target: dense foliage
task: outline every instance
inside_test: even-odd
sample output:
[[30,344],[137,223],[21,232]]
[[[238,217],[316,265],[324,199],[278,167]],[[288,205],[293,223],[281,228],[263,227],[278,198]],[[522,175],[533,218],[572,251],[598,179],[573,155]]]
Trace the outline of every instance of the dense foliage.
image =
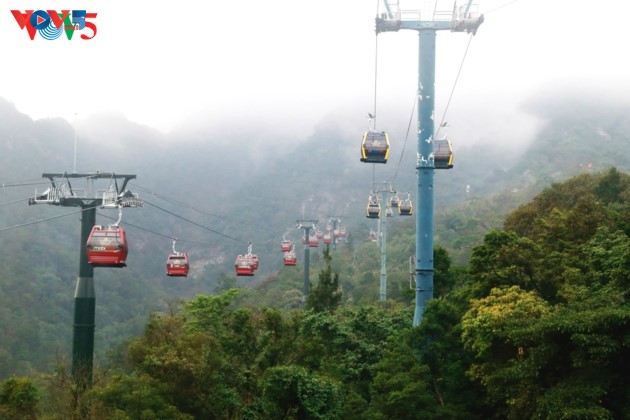
[[[35,231],[18,229],[1,235],[4,269],[0,298],[0,418],[64,418],[127,419],[322,418],[410,419],[419,418],[630,418],[630,287],[630,176],[614,167],[603,172],[578,175],[566,181],[553,183],[520,207],[518,195],[500,191],[486,201],[473,197],[443,213],[436,212],[435,297],[426,308],[421,326],[412,328],[414,294],[407,262],[415,247],[413,221],[398,219],[390,225],[388,244],[388,301],[378,302],[379,248],[355,235],[335,249],[312,255],[310,294],[304,297],[302,267],[276,267],[252,285],[214,268],[185,283],[164,282],[160,270],[135,271],[132,267],[116,276],[100,272],[97,340],[117,336],[119,344],[105,357],[101,354],[91,389],[79,388],[68,373],[65,351],[48,343],[68,343],[71,307],[70,285],[76,258],[72,249],[53,246],[54,241],[34,238],[55,238],[58,243],[70,243],[77,223],[60,233],[44,224]],[[138,258],[149,267],[153,242],[140,234]],[[31,264],[19,264],[30,243],[41,257]],[[0,213],[0,220],[12,225],[20,221],[16,213]],[[11,124],[23,124],[25,142],[35,129],[19,118]],[[250,198],[257,201],[268,192],[263,189]],[[43,209],[32,209],[34,217],[45,217]],[[542,188],[536,181],[529,192]],[[508,206],[516,209],[503,218]],[[464,264],[457,256],[467,254]]]

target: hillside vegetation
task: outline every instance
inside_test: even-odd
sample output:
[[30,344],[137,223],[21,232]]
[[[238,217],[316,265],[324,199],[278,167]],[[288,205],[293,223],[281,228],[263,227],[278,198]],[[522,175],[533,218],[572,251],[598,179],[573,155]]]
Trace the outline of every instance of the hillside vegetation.
[[447,255],[435,256],[444,259],[435,282],[440,295],[430,302],[420,327],[411,328],[412,305],[396,298],[383,303],[348,304],[338,286],[356,276],[346,265],[332,269],[334,258],[325,251],[322,268],[304,307],[293,309],[261,304],[261,296],[273,294],[274,284],[284,291],[292,286],[282,270],[278,278],[256,288],[231,288],[217,296],[201,295],[151,315],[142,334],[119,348],[108,370],[100,371],[93,388],[79,393],[61,365],[57,374],[5,380],[0,395],[0,409],[7,413],[43,413],[43,418],[91,413],[92,418],[370,418],[627,418],[630,414],[630,349],[627,342],[630,329],[630,237],[630,176],[613,169],[596,175],[583,175],[550,187],[508,216],[504,230],[491,230],[475,248],[465,270],[449,268]]
[[[371,181],[356,157],[356,141],[333,129],[316,131],[309,139],[277,154],[257,150],[236,156],[229,141],[213,144],[202,132],[194,142],[172,145],[150,130],[113,116],[109,123],[118,125],[110,146],[95,133],[84,139],[89,148],[79,160],[88,168],[139,174],[131,189],[147,201],[143,208],[124,211],[123,224],[131,240],[128,268],[96,271],[96,378],[93,389],[79,393],[67,371],[72,322],[73,293],[78,267],[80,215],[62,216],[73,209],[25,204],[35,188],[46,189],[40,174],[71,168],[71,127],[63,120],[33,121],[0,101],[0,175],[6,182],[0,192],[0,226],[15,227],[0,231],[2,273],[0,288],[0,417],[72,418],[90,412],[96,418],[385,418],[447,417],[496,418],[553,417],[628,418],[628,288],[629,180],[625,160],[615,164],[628,142],[624,109],[611,109],[603,119],[583,108],[571,109],[570,115],[552,115],[525,155],[510,168],[501,168],[501,149],[488,148],[485,165],[471,164],[473,148],[456,153],[463,165],[436,178],[436,203],[449,203],[436,208],[435,295],[419,328],[411,328],[414,295],[408,260],[415,250],[414,219],[395,217],[388,226],[388,301],[378,303],[380,260],[378,247],[366,238],[373,225],[363,216]],[[330,214],[340,214],[351,238],[329,254],[312,253],[309,300],[302,297],[303,267],[283,267],[278,242],[287,231],[296,240],[295,220],[305,216],[325,221]],[[243,245],[213,232],[253,241],[262,263],[256,278],[244,280],[233,275],[232,261]],[[175,280],[163,275],[172,235],[182,239],[177,247],[192,254],[194,276]],[[399,179],[399,191],[413,190],[413,177]],[[473,183],[472,194],[457,193],[465,180]],[[112,214],[99,210],[98,220],[106,224]],[[542,157],[558,156],[558,162],[540,165]],[[318,150],[304,166],[302,158],[308,150]],[[579,115],[582,130],[572,130]]]

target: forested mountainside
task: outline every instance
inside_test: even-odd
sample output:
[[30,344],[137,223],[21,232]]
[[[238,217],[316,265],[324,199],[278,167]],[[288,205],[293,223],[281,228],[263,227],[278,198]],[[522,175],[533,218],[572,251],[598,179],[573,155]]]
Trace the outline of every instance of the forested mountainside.
[[[357,277],[356,264],[333,264],[343,256],[325,250],[316,281],[304,305],[284,307],[279,289],[286,292],[299,287],[295,274],[287,268],[257,287],[245,287],[234,284],[219,295],[198,295],[193,299],[172,303],[166,311],[151,313],[141,334],[118,347],[109,359],[108,369],[97,369],[92,388],[76,388],[62,363],[53,374],[44,372],[6,379],[0,391],[0,414],[11,417],[69,418],[88,414],[92,418],[177,418],[181,419],[268,418],[481,418],[627,418],[630,414],[630,350],[627,343],[630,326],[629,284],[630,274],[630,176],[614,169],[593,175],[584,174],[551,186],[507,216],[504,229],[492,229],[475,248],[466,267],[451,266],[446,251],[436,248],[436,292],[418,328],[411,327],[413,306],[404,294],[384,302],[352,303],[345,290]],[[368,244],[356,249],[359,256]]]
[[[134,372],[126,355],[130,350],[122,341],[138,336],[166,313],[185,326],[190,316],[187,309],[197,294],[226,303],[221,323],[244,312],[259,320],[264,307],[282,319],[297,311],[294,331],[301,331],[300,317],[311,316],[302,308],[302,267],[283,267],[278,245],[284,233],[298,239],[295,220],[304,217],[325,221],[330,214],[339,214],[350,232],[349,240],[331,253],[331,271],[338,274],[342,294],[339,313],[367,310],[386,311],[398,307],[407,322],[412,301],[408,260],[415,248],[414,218],[393,217],[388,226],[388,305],[378,305],[379,250],[367,237],[374,223],[365,218],[365,203],[373,181],[372,170],[359,162],[357,134],[337,130],[332,122],[321,127],[308,138],[278,150],[270,147],[236,149],[228,130],[186,133],[186,138],[163,135],[114,115],[79,130],[78,170],[138,174],[129,187],[147,201],[144,207],[125,211],[122,223],[128,232],[131,251],[127,268],[120,270],[96,270],[96,358],[99,365]],[[583,248],[604,221],[610,229],[625,231],[625,212],[628,132],[627,107],[611,106],[601,112],[583,104],[548,112],[539,104],[546,123],[523,156],[509,156],[508,139],[494,139],[486,145],[456,149],[454,169],[436,175],[436,297],[456,296],[460,287],[485,290],[477,299],[487,298],[493,285],[516,285],[538,295],[555,306],[568,303],[550,275],[570,281],[598,270],[568,264],[591,261],[568,242],[577,241]],[[3,272],[0,276],[0,379],[50,372],[67,361],[71,341],[73,294],[78,268],[80,216],[70,209],[43,205],[27,206],[27,198],[49,186],[41,173],[71,171],[74,130],[65,120],[31,120],[5,101],[0,101],[0,238]],[[214,232],[253,242],[261,259],[261,271],[246,281],[233,275],[233,258],[244,246]],[[166,278],[163,266],[174,236],[181,239],[177,247],[190,253],[193,274],[185,279]],[[474,265],[488,240],[506,254],[488,256],[493,263],[507,267],[482,266],[474,276]],[[461,341],[459,321],[469,308],[464,304],[444,327],[455,342]],[[317,285],[328,264],[318,253],[312,254],[311,283]],[[415,175],[408,169],[396,179],[398,191],[415,191]],[[152,388],[148,390],[185,415],[194,411]],[[370,403],[371,376],[362,383],[358,407]],[[274,135],[251,131],[261,143],[274,144]],[[401,161],[405,168],[414,167],[414,153],[406,153]],[[603,255],[622,258],[614,242]],[[114,214],[98,210],[98,220],[106,224]],[[432,371],[430,379],[451,382],[455,376],[439,377]],[[506,216],[547,187],[545,191],[528,205]],[[602,260],[597,267],[620,271]],[[240,288],[236,295],[221,295],[234,287]],[[310,365],[299,365],[310,374],[316,371]],[[498,406],[479,404],[483,409],[496,410]],[[442,390],[430,391],[440,401]],[[587,226],[573,225],[576,216]],[[180,333],[189,341],[188,326]],[[623,315],[616,328],[624,331]],[[589,222],[578,215],[589,211]],[[571,282],[570,292],[581,290]],[[474,392],[489,392],[476,385]],[[566,184],[560,182],[582,173]],[[555,270],[545,261],[555,261]]]

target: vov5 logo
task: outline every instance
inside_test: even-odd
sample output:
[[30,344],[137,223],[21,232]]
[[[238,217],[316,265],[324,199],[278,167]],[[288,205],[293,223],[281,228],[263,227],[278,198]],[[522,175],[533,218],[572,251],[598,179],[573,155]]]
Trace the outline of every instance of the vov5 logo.
[[72,39],[75,31],[87,31],[81,34],[81,39],[86,40],[94,38],[97,32],[96,24],[87,20],[97,18],[97,13],[87,13],[86,10],[62,10],[58,12],[54,10],[26,10],[22,12],[19,10],[11,10],[13,15],[21,29],[26,29],[31,40],[33,40],[38,32],[44,39],[53,40],[59,38],[64,31],[68,40]]

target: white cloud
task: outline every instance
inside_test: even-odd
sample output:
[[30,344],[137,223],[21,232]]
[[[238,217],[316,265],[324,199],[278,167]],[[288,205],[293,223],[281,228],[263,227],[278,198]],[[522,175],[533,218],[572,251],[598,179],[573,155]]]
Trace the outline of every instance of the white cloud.
[[[376,2],[357,0],[326,2],[310,0],[263,2],[253,0],[194,2],[98,0],[92,1],[7,0],[0,13],[3,65],[0,94],[33,118],[59,116],[72,120],[74,114],[87,115],[106,110],[120,111],[135,121],[166,131],[191,118],[283,121],[286,117],[312,127],[324,116],[353,109],[362,115],[373,109],[375,49],[374,19]],[[467,106],[478,113],[480,105],[493,101],[505,101],[504,105],[493,103],[492,109],[514,109],[543,84],[571,81],[609,88],[613,83],[627,85],[630,64],[624,54],[622,32],[630,5],[611,0],[597,2],[561,0],[478,0],[480,10],[487,12],[486,19],[472,41],[449,109],[465,115]],[[381,116],[396,113],[406,120],[417,88],[417,34],[411,30],[379,35],[377,107]],[[79,8],[97,12],[98,34],[92,41],[31,39],[19,28],[9,10]],[[468,34],[438,32],[436,80],[436,118],[444,111],[468,42]]]

